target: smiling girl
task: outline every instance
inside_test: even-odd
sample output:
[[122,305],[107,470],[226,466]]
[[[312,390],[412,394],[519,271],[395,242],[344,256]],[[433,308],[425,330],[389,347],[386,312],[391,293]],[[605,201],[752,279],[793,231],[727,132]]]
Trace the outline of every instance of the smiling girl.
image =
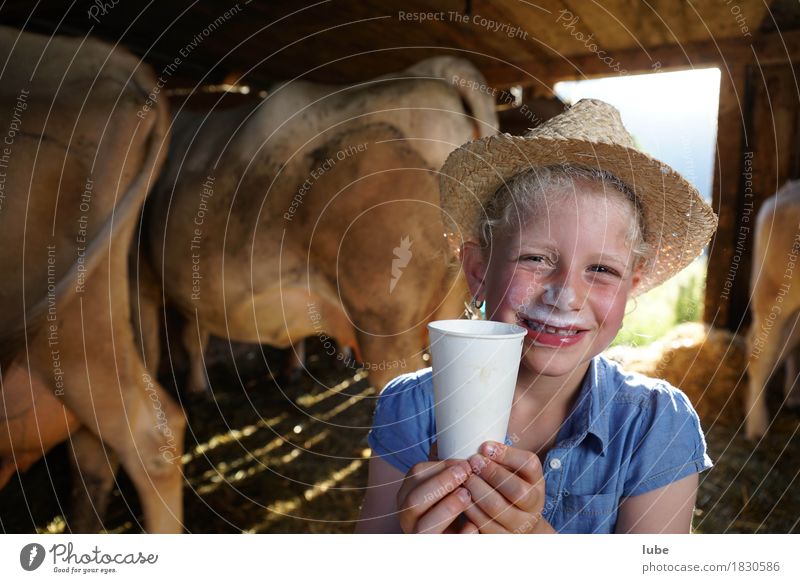
[[368,487],[356,532],[539,533],[690,532],[699,472],[711,467],[698,417],[684,393],[666,382],[627,372],[601,355],[620,330],[628,299],[664,282],[691,262],[701,252],[716,227],[716,216],[687,181],[666,165],[636,150],[615,108],[599,100],[584,100],[520,138],[503,134],[468,143],[450,155],[441,172],[442,210],[462,241],[460,259],[476,308],[485,302],[487,319],[521,325],[527,330],[505,444],[488,442],[468,460],[437,460],[431,368],[399,376],[388,383],[380,395],[368,440],[372,449]]

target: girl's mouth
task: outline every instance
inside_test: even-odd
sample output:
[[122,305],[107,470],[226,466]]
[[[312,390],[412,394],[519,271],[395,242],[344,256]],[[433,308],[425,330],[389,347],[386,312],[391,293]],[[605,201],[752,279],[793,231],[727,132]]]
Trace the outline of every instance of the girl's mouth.
[[527,329],[527,337],[531,339],[536,344],[559,347],[564,346],[571,346],[579,342],[586,334],[588,330],[575,327],[553,327],[537,321],[519,315],[520,324]]

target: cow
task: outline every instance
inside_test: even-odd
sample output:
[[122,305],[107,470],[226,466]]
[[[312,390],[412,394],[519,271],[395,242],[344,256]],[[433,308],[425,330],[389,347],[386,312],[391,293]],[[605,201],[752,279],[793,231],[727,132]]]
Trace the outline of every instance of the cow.
[[183,412],[146,370],[137,352],[130,320],[128,254],[142,204],[166,157],[169,116],[153,71],[132,54],[91,38],[47,37],[0,26],[0,103],[0,272],[0,381],[0,486],[58,442],[69,438],[75,471],[73,491],[82,494],[72,512],[84,520],[70,525],[74,531],[84,530],[100,514],[118,463],[128,472],[140,498],[148,532],[180,532],[182,528],[182,456],[185,419]]
[[796,383],[798,372],[798,351],[800,347],[800,238],[800,181],[789,181],[776,194],[764,202],[757,216],[754,237],[753,260],[750,284],[752,321],[747,336],[749,359],[749,380],[745,410],[747,439],[758,439],[764,436],[770,423],[765,397],[768,380],[778,368],[785,365],[784,395],[786,406],[800,406],[800,383]]
[[[208,390],[202,356],[210,335],[287,348],[309,337],[334,359],[346,361],[349,347],[377,387],[394,376],[426,366],[423,354],[427,341],[426,323],[435,319],[458,317],[463,312],[467,288],[453,261],[458,234],[445,232],[439,201],[436,173],[450,152],[469,139],[496,133],[498,124],[491,90],[471,63],[457,58],[436,56],[400,72],[350,86],[331,86],[299,81],[276,85],[262,101],[234,109],[199,113],[180,111],[173,119],[170,155],[157,185],[146,204],[142,256],[151,263],[166,300],[178,308],[188,320],[183,339],[190,358],[189,390]],[[158,322],[158,304],[140,301],[140,322]],[[159,334],[142,330],[143,338],[157,339]],[[157,359],[158,350],[152,346],[144,351]]]

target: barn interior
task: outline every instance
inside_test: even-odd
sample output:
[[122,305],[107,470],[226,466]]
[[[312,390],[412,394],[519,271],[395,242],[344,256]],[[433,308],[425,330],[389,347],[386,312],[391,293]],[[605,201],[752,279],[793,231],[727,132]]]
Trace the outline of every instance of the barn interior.
[[[564,108],[553,89],[556,82],[716,67],[721,71],[712,203],[720,225],[709,246],[702,318],[661,341],[658,354],[620,355],[620,359],[679,384],[698,404],[715,467],[702,475],[694,524],[697,533],[800,533],[800,490],[796,460],[800,454],[800,416],[780,407],[780,396],[772,396],[773,430],[755,445],[741,437],[741,401],[745,383],[746,351],[741,337],[751,324],[749,287],[753,230],[747,227],[762,203],[788,180],[800,178],[800,109],[796,67],[800,60],[800,5],[794,0],[603,1],[543,0],[532,3],[515,0],[253,1],[210,0],[143,3],[77,0],[65,12],[64,3],[10,1],[0,6],[0,23],[31,32],[100,38],[127,48],[160,74],[171,107],[202,111],[265,98],[277,82],[300,79],[327,84],[357,83],[404,68],[431,55],[458,55],[472,60],[495,91],[502,131],[521,134],[536,120],[545,120]],[[377,392],[363,372],[335,366],[315,342],[307,345],[307,373],[283,389],[267,380],[283,355],[277,349],[214,343],[207,373],[215,390],[216,404],[185,402],[191,425],[185,462],[186,530],[193,532],[352,532],[366,484],[369,451],[366,439]],[[62,532],[69,486],[64,444],[10,484],[0,496],[0,530],[7,532]],[[141,511],[130,483],[120,475],[105,524],[108,532],[141,532]]]

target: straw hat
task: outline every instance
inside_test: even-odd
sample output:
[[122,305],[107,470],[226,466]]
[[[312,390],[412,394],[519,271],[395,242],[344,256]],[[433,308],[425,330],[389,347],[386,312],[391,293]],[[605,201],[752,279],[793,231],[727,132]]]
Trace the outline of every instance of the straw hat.
[[443,165],[440,176],[441,205],[446,226],[464,241],[478,241],[478,221],[487,202],[502,184],[516,174],[532,167],[569,163],[609,171],[624,182],[639,199],[644,217],[644,237],[654,251],[649,270],[643,273],[641,282],[632,295],[637,295],[662,283],[688,265],[701,253],[717,227],[717,216],[692,185],[672,168],[636,149],[631,135],[623,125],[618,111],[611,105],[597,99],[585,99],[522,136],[500,134],[472,141],[452,152]]

